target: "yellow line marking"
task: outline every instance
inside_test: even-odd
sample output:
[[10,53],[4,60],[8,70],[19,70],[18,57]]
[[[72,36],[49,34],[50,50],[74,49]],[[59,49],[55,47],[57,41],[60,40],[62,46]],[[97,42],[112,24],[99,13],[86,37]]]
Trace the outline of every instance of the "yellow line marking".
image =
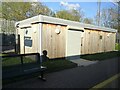
[[118,78],[119,76],[120,78],[120,73],[118,74],[117,74],[106,80],[98,84],[90,89],[88,90],[92,90],[94,88],[102,88],[113,81],[114,80]]

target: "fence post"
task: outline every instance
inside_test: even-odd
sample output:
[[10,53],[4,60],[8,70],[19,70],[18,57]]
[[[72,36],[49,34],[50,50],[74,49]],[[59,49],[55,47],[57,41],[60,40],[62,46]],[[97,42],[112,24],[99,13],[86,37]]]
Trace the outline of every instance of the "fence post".
[[24,74],[24,70],[23,63],[23,56],[19,56],[21,57],[21,73]]
[[41,67],[40,56],[38,52],[37,57],[38,66],[39,64],[41,69]]
[[23,66],[23,56],[21,56],[21,63]]

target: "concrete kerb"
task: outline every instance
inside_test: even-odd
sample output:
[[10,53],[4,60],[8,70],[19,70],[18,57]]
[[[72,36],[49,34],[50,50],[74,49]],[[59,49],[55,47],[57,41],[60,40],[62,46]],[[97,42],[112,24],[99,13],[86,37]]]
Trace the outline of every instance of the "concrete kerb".
[[92,61],[84,59],[80,58],[82,59],[69,60],[72,62],[77,64],[77,66],[82,66],[80,67],[87,66],[94,64],[98,62],[96,59],[96,61]]

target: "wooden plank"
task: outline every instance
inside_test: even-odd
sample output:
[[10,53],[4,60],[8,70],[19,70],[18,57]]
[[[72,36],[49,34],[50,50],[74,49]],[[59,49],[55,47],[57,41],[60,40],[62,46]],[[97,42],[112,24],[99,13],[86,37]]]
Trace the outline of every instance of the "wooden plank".
[[94,32],[97,32],[93,30],[89,30],[89,34],[87,35],[89,35],[88,44],[88,54],[93,54],[95,50],[94,51],[96,42],[97,41],[95,35],[97,34]]
[[65,41],[66,37],[65,39],[66,35],[65,37],[66,33],[66,30],[65,32],[66,28],[65,26],[60,26],[61,32],[60,34],[56,34],[55,31],[55,29],[59,26],[52,24],[43,24],[43,29],[44,27],[43,31],[42,35],[43,33],[43,36],[42,41],[43,45],[42,49],[44,49],[48,51],[48,54],[49,58],[56,58],[65,57]]
[[114,51],[115,49],[115,39],[116,41],[115,37],[115,33],[111,33],[110,36],[110,45],[111,43],[110,47],[110,51]]
[[52,48],[52,43],[51,45],[52,41],[53,36],[51,31],[52,29],[52,28],[50,24],[48,24],[47,31],[47,43],[48,41],[47,48],[49,53],[49,57],[52,58],[53,58],[52,51],[53,53]]
[[98,41],[99,39],[98,35],[98,31],[95,31],[95,35],[94,36],[95,42],[94,43],[95,45],[94,49],[94,53],[98,53],[99,45]]
[[85,30],[82,34],[81,41],[81,54],[82,56],[85,52],[84,53],[84,48],[85,44],[84,46],[85,41],[84,43],[85,39]]
[[116,33],[113,33],[113,50],[115,50],[115,46],[116,38]]
[[94,52],[94,43],[95,45],[94,40],[94,30],[92,30],[91,33],[91,54],[95,53]]
[[116,33],[112,33],[112,51],[116,50],[115,49],[115,47],[116,37],[115,39]]
[[[83,43],[82,50],[82,54],[89,54],[98,53],[106,51],[106,52],[109,51],[113,51],[115,46],[115,35],[112,33],[111,35],[110,32],[106,32],[94,30],[87,30],[86,28],[84,38],[82,42]],[[100,36],[102,36],[102,39],[100,39]],[[89,33],[90,31],[90,35]]]
[[91,39],[91,49],[92,51],[91,52],[92,54],[96,52],[94,52],[96,42],[95,33],[95,31],[92,31],[91,36],[92,36]]
[[46,43],[45,45],[46,41],[46,36],[47,32],[46,34],[47,29],[45,25],[43,23],[42,26],[42,51],[45,50],[46,50]]
[[105,52],[109,51],[109,43],[110,45],[109,41],[108,32],[105,32]]
[[94,42],[95,37],[94,39],[94,32],[96,31],[92,30],[91,29],[90,36],[90,54],[93,54],[94,52],[94,48],[95,40]]
[[89,54],[90,41],[89,42],[90,34],[88,29],[87,32],[87,36],[86,34],[87,39],[86,37],[86,42],[87,48],[86,46],[87,51],[86,49],[87,52],[85,53]]
[[84,42],[85,44],[85,33],[81,33],[83,34],[83,37],[81,37],[81,55],[85,54],[84,47],[85,47]]
[[85,30],[85,34],[84,41],[84,54],[87,54],[88,52],[88,46],[87,48],[88,44],[88,36],[87,38],[88,34],[88,32],[89,31]]
[[58,47],[57,43],[58,45],[58,40],[57,42],[58,38],[56,32],[55,34],[56,25],[52,26],[54,27],[53,30],[53,34],[54,32],[53,37],[54,35],[54,41],[53,39],[54,43],[53,41],[54,51],[54,58],[57,58],[58,56],[58,54],[59,50],[57,49]]
[[93,44],[94,48],[93,49],[93,53],[97,53],[98,49],[97,46],[98,48],[98,42],[97,44],[98,40],[98,31],[94,31],[94,33]]
[[57,42],[58,46],[57,50],[59,50],[59,56],[57,57],[65,57],[65,46],[66,36],[65,32],[66,32],[64,27],[61,26],[60,29],[61,29],[61,33],[57,35],[58,37],[58,41],[57,39],[58,43]]
[[106,42],[107,36],[105,35],[107,35],[105,31],[104,34],[104,51],[106,52],[107,51]]
[[101,32],[102,38],[102,52],[104,52],[104,32]]
[[92,30],[89,30],[89,45],[88,43],[89,47],[89,54],[93,53],[92,52]]
[[100,31],[99,30],[98,35],[99,41],[98,39],[99,46],[98,49],[99,47],[98,51],[99,53],[102,52],[102,32]]

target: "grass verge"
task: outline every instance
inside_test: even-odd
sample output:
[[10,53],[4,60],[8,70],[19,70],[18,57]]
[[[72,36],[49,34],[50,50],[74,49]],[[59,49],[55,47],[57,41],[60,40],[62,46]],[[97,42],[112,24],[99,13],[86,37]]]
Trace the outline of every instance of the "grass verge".
[[115,46],[115,50],[119,50],[120,52],[120,43],[116,43]]
[[[77,64],[70,62],[72,61],[64,60],[49,60],[49,61],[42,63],[42,65],[47,67],[47,69],[45,73],[45,74],[58,71],[71,68],[77,67]],[[28,75],[17,76],[13,78],[3,80],[3,85],[10,83],[15,82],[22,80],[31,78],[36,77],[40,75],[40,72],[34,72],[36,73],[32,73]]]
[[[20,57],[11,57],[9,58],[2,58],[2,65],[3,67],[8,66],[17,65],[21,64],[21,61]],[[36,61],[29,58],[24,57],[23,59],[23,63],[29,63],[34,62]]]
[[99,61],[108,59],[112,58],[117,57],[119,56],[120,58],[120,52],[118,51],[114,51],[110,52],[107,52],[94,54],[81,55],[81,58],[93,61],[95,60],[99,60]]
[[42,65],[47,67],[48,69],[47,68],[47,73],[52,72],[59,71],[65,69],[72,68],[77,66],[78,65],[68,60],[51,60],[46,62],[45,63],[44,61]]

